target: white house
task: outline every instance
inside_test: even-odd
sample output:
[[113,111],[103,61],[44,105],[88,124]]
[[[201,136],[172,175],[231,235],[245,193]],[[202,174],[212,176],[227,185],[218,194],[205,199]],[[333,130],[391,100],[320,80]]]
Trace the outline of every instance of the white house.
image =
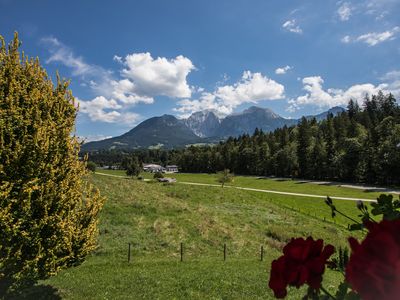
[[178,171],[178,166],[174,165],[167,165],[166,168],[166,172],[171,173],[177,173]]
[[154,173],[159,172],[165,172],[165,167],[164,169],[161,165],[153,164],[143,164],[143,170],[145,171]]

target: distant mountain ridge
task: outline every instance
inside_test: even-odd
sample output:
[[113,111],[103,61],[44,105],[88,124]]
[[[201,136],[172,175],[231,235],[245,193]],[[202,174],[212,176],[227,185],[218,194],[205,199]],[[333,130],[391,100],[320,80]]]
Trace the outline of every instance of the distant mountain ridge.
[[221,123],[221,121],[212,110],[206,110],[204,111],[196,112],[192,114],[189,118],[184,120],[185,124],[199,137],[209,137],[216,136]]
[[262,108],[253,106],[238,114],[233,114],[228,116],[221,121],[221,125],[217,132],[217,136],[223,137],[236,136],[246,133],[252,134],[256,128],[262,129],[265,132],[273,131],[274,130],[285,125],[289,126],[297,124],[297,120],[286,119],[280,116],[271,110],[267,108]]
[[[89,151],[117,149],[163,148],[168,149],[180,147],[184,147],[191,144],[217,142],[231,136],[238,136],[246,133],[251,135],[257,127],[265,132],[273,131],[279,127],[296,125],[300,119],[286,119],[277,114],[270,109],[253,106],[240,113],[232,114],[222,119],[218,118],[216,114],[210,110],[196,112],[186,119],[178,119],[174,116],[170,115],[166,115],[150,118],[144,121],[123,135],[103,140],[86,143],[82,147],[82,151]],[[340,107],[333,107],[327,111],[314,116],[306,116],[306,118],[314,118],[318,121],[325,119],[329,113],[335,115],[345,111]]]
[[114,149],[124,149],[155,148],[166,148],[183,147],[188,144],[197,143],[202,141],[200,137],[193,133],[191,129],[187,127],[183,120],[178,120],[175,116],[169,115],[164,115],[159,117],[153,117],[144,121],[123,135],[99,141],[90,142],[82,146],[82,151],[91,151],[105,149],[109,150]]

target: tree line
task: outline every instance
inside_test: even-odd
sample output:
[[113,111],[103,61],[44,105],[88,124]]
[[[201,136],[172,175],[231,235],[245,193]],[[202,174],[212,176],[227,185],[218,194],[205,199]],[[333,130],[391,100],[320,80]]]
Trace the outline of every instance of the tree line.
[[[238,137],[231,137],[219,144],[199,147],[193,146],[184,149],[166,150],[145,150],[135,151],[134,155],[142,162],[151,162],[163,164],[177,164],[182,172],[191,172],[214,173],[221,170],[229,169],[236,174],[247,175],[287,177],[320,180],[330,180],[391,185],[400,183],[400,109],[393,95],[380,92],[376,95],[365,97],[360,107],[356,101],[350,100],[346,111],[335,116],[331,114],[324,120],[318,122],[313,118],[302,118],[298,125],[289,127],[285,126],[268,133],[258,129],[251,135],[245,134]],[[91,154],[90,159],[102,164],[107,160],[119,165],[125,155],[132,155],[122,151],[104,151]]]

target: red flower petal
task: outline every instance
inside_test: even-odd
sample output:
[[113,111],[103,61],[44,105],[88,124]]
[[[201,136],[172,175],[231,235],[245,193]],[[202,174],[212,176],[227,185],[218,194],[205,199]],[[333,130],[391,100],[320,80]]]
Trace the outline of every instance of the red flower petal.
[[321,255],[324,259],[328,259],[335,251],[335,249],[333,245],[328,244],[328,245],[325,246],[324,250],[323,250]]
[[351,284],[352,288],[365,300],[381,299],[390,300],[400,299],[400,220],[390,221],[384,220],[379,223],[375,223],[369,222],[366,226],[370,231],[360,245],[354,238],[350,238],[349,241],[352,251],[349,262],[346,267],[346,281]]
[[308,239],[300,238],[293,239],[284,247],[283,251],[284,255],[277,260],[273,261],[271,268],[271,275],[269,285],[273,290],[276,297],[286,295],[286,287],[289,285],[299,287],[306,283],[313,289],[319,289],[321,285],[322,277],[328,259],[334,251],[334,248],[331,244],[324,247],[322,239],[315,240],[311,237],[306,238]]

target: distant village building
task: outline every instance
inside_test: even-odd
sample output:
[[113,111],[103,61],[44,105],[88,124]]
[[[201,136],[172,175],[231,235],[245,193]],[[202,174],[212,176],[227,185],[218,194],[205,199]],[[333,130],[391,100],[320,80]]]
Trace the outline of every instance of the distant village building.
[[143,164],[143,169],[144,171],[153,173],[160,172],[164,172],[167,170],[160,165],[154,164]]
[[174,165],[167,165],[165,168],[160,165],[156,164],[143,164],[143,169],[144,171],[154,173],[159,172],[166,173],[164,172],[171,173],[177,173],[178,171],[178,166]]
[[119,166],[115,165],[107,166],[109,165],[105,165],[103,166],[99,166],[98,169],[109,170],[118,170],[119,168]]
[[166,172],[171,173],[177,173],[178,171],[178,166],[174,165],[167,165],[166,168]]

